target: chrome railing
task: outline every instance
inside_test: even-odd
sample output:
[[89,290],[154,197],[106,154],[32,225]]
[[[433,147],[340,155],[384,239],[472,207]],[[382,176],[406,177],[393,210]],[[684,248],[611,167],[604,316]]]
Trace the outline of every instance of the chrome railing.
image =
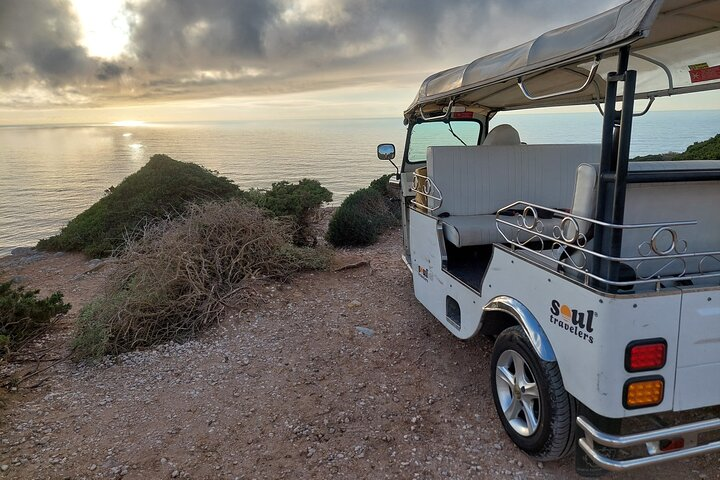
[[[579,445],[588,456],[598,465],[608,470],[615,471],[623,471],[636,468],[720,451],[720,441],[715,441],[704,444],[699,444],[698,437],[701,433],[720,431],[720,418],[716,418],[647,432],[625,435],[613,435],[602,432],[592,425],[585,417],[579,416],[576,420],[578,427],[584,432],[584,437],[579,439]],[[619,460],[611,458],[601,453],[595,444],[613,448],[626,448],[645,445],[649,456]],[[682,447],[676,450],[664,451],[660,448],[660,441],[682,439]]]
[[[414,172],[411,190],[412,191],[424,197],[427,204],[423,204],[415,199],[411,199],[410,203],[419,208],[429,212],[432,212],[438,209],[442,206],[442,193],[430,177]],[[435,200],[435,204],[431,207],[429,204],[429,199]]]
[[[576,272],[587,284],[591,280],[617,287],[630,287],[641,284],[655,284],[659,289],[662,282],[714,277],[720,277],[720,251],[702,252],[688,252],[688,243],[678,234],[678,227],[697,225],[697,221],[680,221],[652,223],[616,225],[527,202],[518,201],[499,210],[496,215],[496,226],[501,235],[512,248],[519,248],[551,261],[564,269]],[[637,255],[616,257],[603,254],[588,248],[588,233],[591,228],[601,227],[625,231],[643,229],[648,231],[647,239],[637,245]],[[589,270],[593,258],[624,264],[633,269],[635,278],[631,280],[609,279]],[[688,263],[691,259],[695,268],[689,268]],[[538,212],[543,212],[545,218],[541,218]]]

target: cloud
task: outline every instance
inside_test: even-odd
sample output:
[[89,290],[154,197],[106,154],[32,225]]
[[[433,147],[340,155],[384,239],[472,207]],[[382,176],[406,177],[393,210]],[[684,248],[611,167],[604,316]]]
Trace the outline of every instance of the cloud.
[[120,65],[89,56],[80,39],[80,27],[71,5],[67,0],[5,0],[0,3],[0,87],[3,91],[0,103],[10,107],[91,104],[97,95],[99,88],[97,81],[103,82],[119,76],[125,70]]
[[104,62],[100,63],[96,73],[96,78],[101,81],[107,81],[120,76],[124,72],[124,68],[120,65],[112,62]]
[[[546,30],[575,21],[617,4],[619,0],[596,1],[590,9],[583,0],[512,1],[490,0],[456,0],[419,2],[415,0],[190,0],[162,0],[128,1],[131,34],[128,51],[120,58],[102,59],[89,56],[80,39],[80,26],[70,3],[65,0],[0,0],[0,87],[7,90],[47,89],[55,100],[74,85],[72,101],[76,102],[76,90],[92,105],[114,104],[188,98],[208,98],[230,95],[263,95],[335,88],[340,86],[418,83],[428,74],[531,39]],[[6,106],[11,98],[28,100],[28,95],[6,95]]]
[[76,20],[70,13],[69,4],[63,1],[21,0],[7,0],[0,3],[0,63],[3,72],[1,81],[3,86],[24,86],[38,80],[57,86],[82,76],[91,68],[84,48],[79,45]]

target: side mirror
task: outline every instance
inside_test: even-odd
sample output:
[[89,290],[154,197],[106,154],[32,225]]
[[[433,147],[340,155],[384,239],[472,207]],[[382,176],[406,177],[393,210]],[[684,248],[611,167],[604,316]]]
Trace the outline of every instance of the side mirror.
[[377,155],[380,160],[387,160],[392,161],[395,157],[395,145],[387,143],[378,145],[377,150]]

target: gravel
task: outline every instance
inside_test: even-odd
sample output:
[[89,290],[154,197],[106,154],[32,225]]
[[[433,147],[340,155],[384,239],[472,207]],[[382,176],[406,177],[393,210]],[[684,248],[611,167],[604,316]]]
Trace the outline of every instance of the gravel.
[[[488,364],[493,342],[483,337],[459,342],[413,298],[410,274],[400,259],[400,231],[392,231],[373,247],[338,252],[338,265],[357,263],[359,267],[304,274],[286,285],[269,284],[259,290],[257,306],[236,312],[199,339],[182,344],[172,343],[87,364],[59,363],[37,389],[21,389],[11,396],[0,423],[0,478],[290,478],[523,478],[574,478],[574,459],[542,464],[527,457],[508,440],[495,412],[489,387]],[[74,275],[83,274],[73,295],[77,306],[89,300],[111,268],[95,269],[84,259],[70,256],[36,261],[32,266],[6,272],[44,281],[43,288],[66,288]],[[704,457],[622,476],[626,478],[718,478],[717,457]],[[61,329],[55,336],[66,346],[68,331]],[[45,267],[56,273],[33,277]]]

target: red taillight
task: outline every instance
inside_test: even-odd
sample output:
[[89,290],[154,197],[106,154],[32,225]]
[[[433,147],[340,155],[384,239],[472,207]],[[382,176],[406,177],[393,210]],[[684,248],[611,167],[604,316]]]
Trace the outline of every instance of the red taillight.
[[636,372],[661,369],[664,366],[666,361],[667,345],[666,341],[662,339],[654,339],[650,340],[644,340],[632,342],[626,347],[625,362],[625,367],[628,372]]

